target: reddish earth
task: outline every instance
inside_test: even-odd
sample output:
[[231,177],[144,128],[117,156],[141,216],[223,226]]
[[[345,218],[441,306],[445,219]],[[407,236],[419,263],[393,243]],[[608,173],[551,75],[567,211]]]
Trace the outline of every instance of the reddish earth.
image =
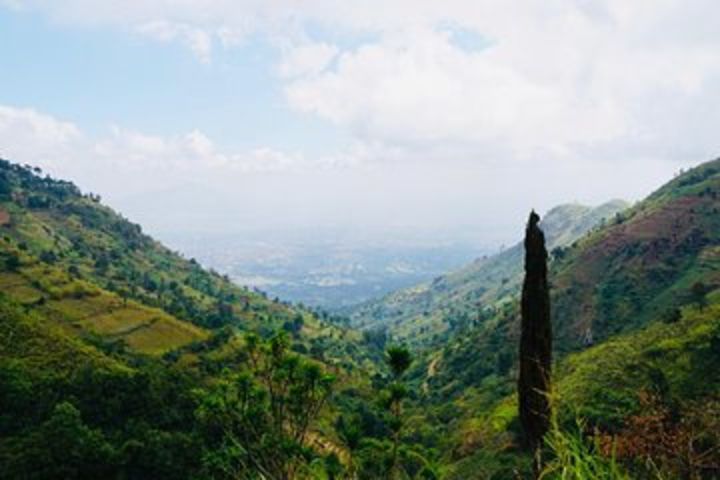
[[[696,211],[713,200],[689,196],[670,200],[659,207],[645,209],[624,223],[610,227],[602,237],[596,239],[584,249],[573,270],[564,273],[554,280],[556,290],[570,295],[572,305],[567,305],[574,311],[570,317],[569,333],[576,337],[580,336],[592,326],[597,312],[595,306],[596,289],[600,281],[612,276],[612,270],[619,266],[611,259],[624,258],[623,268],[642,276],[647,269],[657,264],[682,245],[691,245],[696,244],[698,234],[702,232],[703,225]],[[627,253],[630,248],[634,253]]]
[[10,214],[1,208],[0,209],[0,226],[1,226],[9,224],[11,219]]

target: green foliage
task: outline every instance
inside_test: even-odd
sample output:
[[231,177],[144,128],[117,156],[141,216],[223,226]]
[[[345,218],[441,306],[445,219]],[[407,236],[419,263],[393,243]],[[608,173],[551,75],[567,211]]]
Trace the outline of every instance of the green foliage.
[[265,343],[253,334],[246,338],[247,367],[238,373],[229,374],[207,392],[201,394],[197,417],[204,441],[203,470],[207,478],[255,478],[260,474],[279,479],[290,478],[312,458],[312,452],[305,446],[314,424],[332,392],[334,377],[325,373],[318,364],[306,360],[288,351],[288,341],[284,333],[278,333]]
[[401,346],[392,346],[388,348],[386,355],[386,361],[396,379],[400,378],[410,366],[412,362],[412,358],[408,348]]
[[79,412],[71,403],[63,402],[56,405],[49,419],[4,452],[4,475],[14,478],[43,479],[63,478],[84,479],[109,478],[116,469],[117,453],[105,438],[101,431],[88,427],[82,420]]
[[706,297],[710,290],[707,285],[700,281],[693,283],[691,288],[691,292],[692,300],[699,308],[704,308],[707,304],[707,299]]
[[631,478],[618,463],[614,457],[606,458],[602,455],[596,443],[591,439],[586,439],[584,425],[580,422],[574,428],[567,430],[561,430],[556,422],[545,437],[545,442],[551,459],[540,474],[539,479],[558,480],[630,480]]
[[357,465],[357,478],[363,480],[391,479],[414,480],[434,480],[440,478],[437,466],[428,460],[429,454],[417,446],[402,445],[395,449],[392,441],[366,438],[361,442],[354,461]]
[[0,413],[0,470],[5,478],[159,478],[178,479],[197,469],[196,444],[192,421],[194,406],[191,394],[193,382],[187,375],[152,361],[139,362],[131,369],[80,342],[46,326],[38,319],[27,315],[0,296]]
[[386,362],[393,376],[393,382],[389,385],[381,398],[384,405],[390,414],[388,424],[392,433],[392,446],[391,461],[388,474],[391,479],[400,478],[403,470],[401,465],[400,450],[399,451],[404,420],[402,406],[404,401],[408,394],[407,387],[401,382],[401,378],[410,366],[412,362],[412,357],[408,349],[403,346],[390,346],[386,353]]
[[[174,253],[70,183],[40,176],[38,171],[4,162],[0,162],[0,213],[4,220],[0,251],[0,471],[3,478],[183,479],[187,478],[410,479],[513,479],[530,471],[530,458],[518,449],[519,426],[514,385],[519,312],[517,296],[522,255],[516,247],[421,287],[395,295],[364,312],[367,328],[362,333],[323,321],[307,309],[281,304],[231,284],[228,279]],[[717,471],[676,450],[691,441],[691,454],[717,451],[716,395],[720,388],[720,292],[720,246],[717,194],[720,169],[715,162],[683,175],[613,222],[605,222],[577,241],[598,219],[621,208],[610,206],[600,215],[569,206],[547,225],[549,248],[555,248],[551,265],[552,300],[557,304],[559,420],[547,437],[548,478],[647,478],[653,471],[641,468],[651,462],[669,478],[717,476]],[[435,346],[411,355],[405,347],[386,347],[391,338]],[[662,415],[649,416],[638,391],[647,392],[660,402]],[[659,431],[673,434],[674,441],[635,442]],[[391,320],[390,331],[372,328]],[[587,420],[580,427],[573,421],[578,414]]]
[[9,252],[4,252],[4,268],[10,272],[17,272],[21,265],[20,257],[17,253],[12,251],[7,251]]
[[695,308],[685,308],[679,321],[670,324],[658,322],[638,332],[617,337],[584,352],[570,356],[558,367],[558,388],[561,404],[573,406],[577,413],[593,424],[612,430],[620,427],[625,416],[638,412],[639,406],[637,392],[644,388],[648,388],[671,399],[701,398],[720,390],[720,356],[715,353],[720,333],[720,304],[715,303],[703,309]]

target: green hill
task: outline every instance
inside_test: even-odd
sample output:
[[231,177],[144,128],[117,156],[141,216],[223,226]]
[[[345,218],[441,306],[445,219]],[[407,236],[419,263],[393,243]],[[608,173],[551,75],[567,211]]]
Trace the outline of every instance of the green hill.
[[[412,291],[400,292],[364,308],[365,333],[330,323],[311,312],[243,288],[160,245],[135,226],[70,183],[42,177],[39,171],[2,161],[0,165],[0,466],[5,478],[184,478],[256,479],[262,470],[269,479],[386,478],[396,457],[404,479],[521,479],[531,460],[519,447],[515,384],[519,318],[518,293],[523,274],[521,244]],[[549,464],[593,463],[585,478],[717,478],[720,462],[720,355],[720,159],[684,173],[632,208],[615,201],[594,209],[575,205],[557,207],[542,222],[551,252],[550,276],[555,342],[554,401],[558,414],[548,450]],[[387,321],[395,338],[415,341],[414,361],[399,347],[386,350],[387,338],[373,329]]]
[[[323,450],[339,451],[332,428],[334,409],[328,409],[320,394],[332,371],[340,389],[349,389],[357,399],[369,388],[369,372],[377,371],[378,352],[364,349],[360,333],[328,323],[306,309],[266,298],[265,294],[234,285],[229,279],[177,254],[141,232],[140,228],[101,203],[98,196],[83,193],[71,183],[42,176],[40,170],[0,160],[0,468],[3,478],[215,478],[216,460],[203,457],[224,448],[207,412],[219,413],[216,387],[252,375],[254,402],[259,410],[247,418],[260,423],[269,408],[267,401],[291,403],[294,395],[301,395],[313,411],[304,411],[305,404],[292,407],[295,418],[278,422],[282,426],[297,424],[313,430],[306,434],[314,441],[287,438],[267,424],[261,427],[253,445],[261,449],[272,449],[275,442],[295,445],[290,458],[321,459]],[[262,354],[274,359],[263,370],[248,358]],[[270,377],[261,376],[275,368],[279,370]],[[268,390],[266,379],[276,385]]]
[[613,334],[638,328],[652,319],[667,315],[672,316],[676,307],[692,301],[692,287],[695,283],[712,290],[720,284],[720,159],[695,168],[673,180],[630,210],[620,215],[609,225],[583,239],[576,247],[563,252],[562,258],[554,267],[553,284],[558,343],[561,348],[575,348],[586,342],[602,340]]
[[[556,366],[554,404],[557,411],[559,428],[579,435],[573,438],[557,429],[550,434],[561,440],[560,454],[587,456],[575,464],[608,462],[613,455],[629,476],[606,476],[601,478],[718,478],[720,456],[720,374],[720,294],[716,291],[704,307],[686,306],[672,322],[654,321],[637,331],[619,335],[588,349],[564,357]],[[517,448],[517,406],[514,396],[496,397],[482,393],[483,389],[500,391],[496,380],[478,389],[469,388],[453,402],[455,417],[446,427],[449,440],[445,449],[449,452],[446,479],[462,479],[511,478],[523,464],[523,455]]]
[[[551,294],[556,352],[561,354],[598,343],[613,335],[643,327],[653,320],[676,316],[678,308],[693,301],[693,284],[710,292],[720,285],[718,254],[720,246],[720,217],[717,213],[720,206],[720,160],[715,160],[685,173],[630,209],[616,214],[614,218],[567,247],[554,247],[550,271]],[[476,385],[487,375],[507,372],[513,364],[515,345],[519,327],[517,302],[509,301],[494,310],[485,322],[476,327],[467,327],[453,337],[435,357],[434,379],[439,389],[462,389],[464,385]],[[446,375],[444,382],[438,379]]]
[[[269,299],[264,295],[235,285],[227,277],[205,269],[194,260],[184,258],[143,233],[140,226],[132,223],[101,203],[97,195],[83,193],[72,183],[43,176],[39,170],[0,160],[0,285],[7,296],[38,316],[80,336],[127,347],[140,353],[161,354],[208,339],[212,331],[224,327],[247,331],[257,331],[266,336],[280,328],[294,333],[304,342],[307,350],[314,348],[332,357],[333,337],[353,334],[324,323],[309,312]],[[337,362],[342,362],[345,353],[339,350],[335,355]]]
[[[592,231],[569,247],[555,248],[550,274],[556,352],[562,353],[600,342],[614,334],[639,328],[655,319],[673,317],[677,308],[692,301],[692,286],[697,284],[710,291],[720,285],[718,257],[720,242],[720,217],[717,213],[720,202],[720,160],[704,164],[680,176],[632,208],[616,215],[612,221]],[[504,372],[513,364],[515,340],[518,328],[518,311],[516,303],[508,302],[479,327],[466,329],[445,345],[441,361],[436,353],[434,381],[438,381],[447,366],[447,379],[436,386],[451,389],[468,384],[475,384],[487,375]],[[476,368],[468,368],[466,361],[472,358]],[[490,355],[477,355],[486,350]]]
[[[553,251],[550,274],[556,359],[556,390],[566,418],[578,415],[600,430],[621,436],[642,436],[641,432],[632,431],[635,416],[643,414],[644,403],[639,393],[646,392],[661,405],[652,408],[675,410],[679,417],[666,420],[682,431],[677,421],[704,422],[702,429],[709,429],[707,419],[698,419],[698,410],[720,413],[714,400],[720,387],[716,372],[720,364],[717,354],[720,259],[720,160],[714,160],[682,174],[632,208],[621,213],[572,244]],[[487,478],[468,476],[468,470],[488,461],[488,449],[499,455],[513,451],[517,431],[514,402],[516,349],[519,330],[519,311],[516,297],[495,310],[483,323],[456,332],[440,349],[429,352],[413,373],[423,396],[419,423],[435,423],[450,439],[444,449],[452,454],[459,473],[450,478]]]
[[[437,278],[431,282],[395,292],[375,301],[364,304],[354,310],[350,316],[353,325],[366,329],[387,327],[393,338],[419,344],[436,343],[446,335],[448,329],[455,329],[479,320],[478,312],[493,308],[518,292],[522,279],[523,245],[519,243],[498,254],[480,259],[457,271]],[[550,210],[543,219],[542,226],[546,233],[549,250],[569,246],[593,228],[611,219],[618,213],[629,207],[625,201],[615,200],[593,208],[575,204],[561,205]]]

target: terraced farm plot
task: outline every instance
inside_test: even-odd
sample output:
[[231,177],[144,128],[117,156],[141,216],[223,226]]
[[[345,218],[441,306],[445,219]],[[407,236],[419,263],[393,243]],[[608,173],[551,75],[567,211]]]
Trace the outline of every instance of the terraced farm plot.
[[82,322],[84,326],[102,335],[123,336],[131,333],[140,328],[150,326],[158,320],[156,313],[145,309],[129,307],[128,308],[113,310],[101,315],[89,317]]
[[152,319],[152,321],[133,330],[121,336],[131,348],[142,353],[153,354],[161,354],[194,341],[206,339],[208,335],[206,332],[189,324],[182,322],[168,316],[161,315]]
[[34,303],[42,297],[42,292],[36,288],[32,287],[29,281],[21,275],[16,273],[5,272],[0,275],[0,291],[13,298],[18,302],[24,304]]
[[17,285],[23,285],[27,283],[27,280],[21,275],[17,273],[8,272],[4,272],[0,274],[0,287],[3,291],[7,288],[10,288]]
[[8,295],[16,299],[20,303],[25,304],[37,302],[39,300],[43,297],[42,292],[26,284],[18,284],[8,287],[2,287],[3,291]]
[[[50,269],[38,289],[27,277],[28,272],[37,273],[41,269],[33,268],[21,273],[4,272],[0,277],[0,288],[4,294],[21,304],[31,306],[41,316],[64,330],[75,334],[90,333],[112,340],[122,339],[135,351],[148,354],[160,354],[198,340],[206,338],[207,334],[203,329],[177,319],[160,310],[143,306],[135,302],[125,302],[114,294],[100,291],[91,295],[84,293],[84,282],[67,281]],[[48,299],[45,288],[55,293]],[[44,303],[39,302],[44,298],[48,300]],[[74,295],[76,289],[80,294]]]
[[76,327],[108,338],[125,340],[131,348],[142,353],[159,354],[197,340],[204,339],[207,335],[202,329],[178,320],[162,311],[145,307],[134,303],[123,306],[123,302],[109,295],[80,300],[70,299],[52,303],[52,308],[62,312]]

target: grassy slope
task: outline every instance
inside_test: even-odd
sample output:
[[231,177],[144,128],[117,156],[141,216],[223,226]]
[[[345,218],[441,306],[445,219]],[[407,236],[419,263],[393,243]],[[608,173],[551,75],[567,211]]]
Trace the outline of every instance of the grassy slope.
[[14,253],[20,260],[20,264],[16,269],[0,271],[0,286],[5,295],[22,306],[37,319],[53,329],[62,329],[65,333],[82,338],[101,337],[107,342],[119,342],[140,353],[159,354],[208,337],[206,330],[187,322],[179,320],[161,309],[144,305],[137,301],[125,299],[90,282],[73,276],[63,269],[61,265],[44,263],[26,251],[21,251],[15,243],[7,237],[0,239],[0,250],[6,253]]
[[0,362],[12,362],[15,367],[30,372],[52,371],[61,374],[87,366],[126,370],[124,365],[100,352],[95,348],[67,335],[61,328],[48,325],[43,318],[28,312],[3,293],[0,297]]
[[[552,263],[550,276],[555,332],[555,349],[560,354],[581,348],[588,340],[597,343],[617,333],[640,328],[652,320],[672,313],[673,308],[689,303],[691,285],[703,281],[710,289],[720,285],[720,217],[717,213],[720,203],[720,160],[704,164],[669,183],[648,198],[603,227],[596,229],[562,252],[561,258]],[[434,374],[429,381],[433,392],[442,398],[471,386],[478,386],[489,375],[505,375],[511,372],[519,328],[517,302],[507,304],[477,328],[466,329],[448,342],[441,352],[435,354]]]
[[619,427],[623,418],[630,414],[639,413],[638,392],[643,389],[663,390],[664,395],[683,400],[700,399],[720,392],[720,292],[714,292],[709,306],[702,308],[690,306],[683,308],[681,319],[671,323],[654,322],[644,329],[613,338],[593,348],[569,356],[558,366],[558,396],[562,405],[572,405],[574,411],[585,418],[608,427]]
[[[292,313],[288,308],[232,284],[220,275],[204,270],[194,261],[185,259],[142,233],[141,228],[104,206],[94,197],[81,194],[72,184],[40,177],[32,172],[12,164],[0,164],[0,170],[12,183],[12,197],[0,202],[0,209],[7,218],[0,233],[27,248],[27,252],[56,264],[68,272],[71,268],[76,276],[105,289],[133,298],[149,306],[156,306],[182,319],[204,326],[218,326],[232,317],[245,324],[259,325],[271,317],[290,317]],[[232,304],[231,315],[223,317],[218,308],[221,303]]]
[[[256,331],[265,337],[282,328],[290,333],[293,351],[320,361],[339,378],[337,390],[349,389],[356,394],[368,395],[370,372],[376,372],[380,354],[364,349],[360,332],[327,323],[311,312],[267,298],[264,294],[233,285],[228,279],[174,253],[146,235],[139,228],[105,206],[94,195],[84,195],[72,184],[39,176],[38,172],[0,160],[0,335],[0,369],[28,382],[43,382],[42,378],[75,378],[80,371],[102,372],[112,368],[133,379],[135,364],[147,362],[168,373],[176,368],[198,380],[198,386],[213,382],[242,363],[243,331]],[[328,409],[322,416],[316,438],[330,443],[335,410]],[[52,394],[42,395],[43,401],[54,398]]]
[[[679,405],[711,401],[720,391],[720,294],[716,292],[707,308],[687,307],[683,309],[681,318],[670,324],[658,321],[634,332],[620,335],[591,348],[565,357],[556,367],[556,403],[562,424],[572,425],[575,418],[581,418],[590,425],[611,432],[620,430],[629,416],[643,413],[639,393],[643,391],[655,392],[662,391],[664,401]],[[465,407],[448,428],[452,435],[448,450],[455,458],[450,457],[447,479],[472,479],[505,478],[522,460],[515,457],[517,422],[517,407],[513,396],[508,396],[491,406],[483,404],[476,393],[470,392],[455,402]]]
[[[443,334],[450,323],[475,318],[479,306],[492,306],[516,293],[519,289],[522,277],[522,245],[518,244],[498,254],[480,259],[457,271],[437,278],[431,282],[395,292],[379,300],[361,306],[351,316],[354,325],[370,328],[387,325],[393,335],[400,340],[423,343],[431,341],[433,335]],[[543,221],[550,249],[570,245],[592,228],[628,207],[627,203],[617,200],[593,208],[572,204],[559,206],[548,212]]]

